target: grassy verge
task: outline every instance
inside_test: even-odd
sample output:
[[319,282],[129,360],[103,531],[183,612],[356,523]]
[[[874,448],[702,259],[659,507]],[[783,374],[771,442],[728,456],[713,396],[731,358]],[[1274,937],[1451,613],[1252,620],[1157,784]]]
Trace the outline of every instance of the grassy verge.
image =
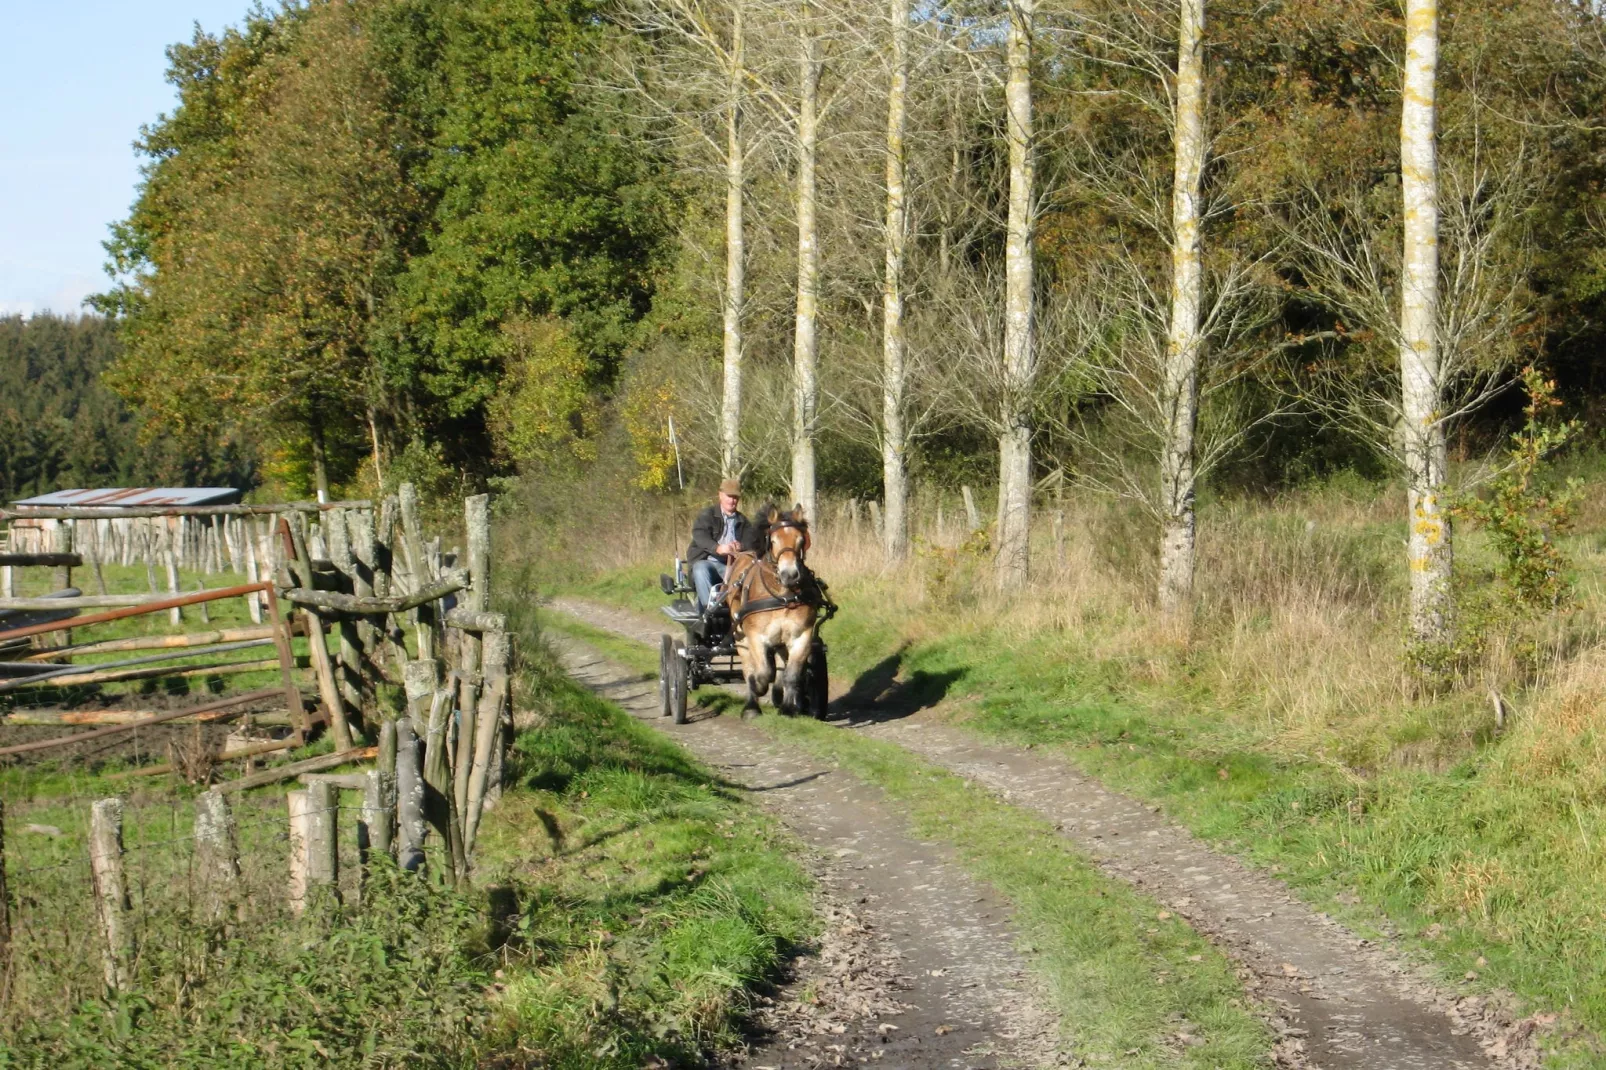
[[[1006,616],[879,616],[874,606],[895,601],[870,580],[840,584],[835,594],[845,610],[832,625],[832,658],[839,685],[890,663],[902,681],[943,681],[940,713],[985,736],[1053,751],[1111,786],[1153,802],[1197,834],[1281,876],[1303,897],[1368,934],[1396,940],[1462,992],[1511,990],[1535,1010],[1563,1012],[1563,1025],[1546,1040],[1549,1066],[1598,1066],[1596,1036],[1606,1032],[1606,858],[1596,847],[1606,841],[1606,796],[1596,789],[1599,779],[1565,765],[1524,776],[1523,736],[1482,737],[1448,768],[1391,764],[1360,770],[1328,756],[1278,752],[1236,707],[1234,692],[1181,665],[1159,671],[1152,660],[1110,660],[1091,648],[1097,633],[1063,627],[1039,629],[1027,640]],[[638,609],[651,591],[637,569],[588,580],[581,593]],[[1155,651],[1153,658],[1186,660],[1186,653]],[[1402,733],[1446,729],[1404,723]],[[1433,717],[1431,705],[1404,718]]]
[[[1012,900],[1019,926],[1048,985],[1074,1051],[1090,1063],[1134,1067],[1255,1067],[1269,1064],[1270,1036],[1247,1004],[1231,964],[1184,923],[1123,884],[1106,878],[1062,839],[1050,823],[1011,806],[892,745],[807,720],[766,716],[757,722],[768,733],[801,746],[881,787],[899,803],[918,836],[953,844],[968,868]],[[555,614],[549,626],[590,643],[610,657],[645,672],[656,669],[655,654],[648,647]],[[700,693],[698,701],[736,713],[739,699],[710,688]]]
[[226,928],[206,924],[195,913],[188,794],[140,784],[128,798],[125,828],[136,944],[135,979],[129,996],[104,999],[84,837],[88,800],[131,790],[129,783],[78,769],[11,769],[0,776],[10,826],[8,867],[17,929],[10,969],[0,972],[0,1067],[554,1066],[635,1068],[656,1060],[688,1066],[733,1040],[748,991],[813,931],[811,883],[794,861],[797,847],[671,744],[566,680],[540,653],[539,636],[525,635],[518,699],[525,726],[515,743],[516,782],[482,826],[477,887],[456,891],[378,863],[359,890],[355,855],[343,848],[345,902],[291,917],[284,902],[285,820],[277,789],[236,798],[246,903]]

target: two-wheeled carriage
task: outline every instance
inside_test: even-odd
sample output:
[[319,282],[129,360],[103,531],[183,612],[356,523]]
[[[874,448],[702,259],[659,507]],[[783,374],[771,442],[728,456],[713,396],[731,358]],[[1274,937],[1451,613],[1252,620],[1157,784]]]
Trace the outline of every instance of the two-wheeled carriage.
[[[676,725],[686,723],[689,692],[702,685],[739,682],[745,678],[730,609],[723,599],[717,599],[705,610],[700,610],[683,561],[676,558],[674,575],[660,574],[660,589],[673,601],[662,610],[669,619],[683,628],[683,638],[666,633],[661,638],[659,675],[661,715],[672,717]],[[801,686],[802,712],[821,720],[827,717],[829,693],[827,648],[816,627]],[[772,700],[777,709],[781,708],[781,683],[778,676],[773,686]]]

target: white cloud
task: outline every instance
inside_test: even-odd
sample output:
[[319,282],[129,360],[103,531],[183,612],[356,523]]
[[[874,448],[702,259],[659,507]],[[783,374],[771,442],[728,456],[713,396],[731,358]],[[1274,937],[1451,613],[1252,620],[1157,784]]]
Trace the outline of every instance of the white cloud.
[[103,288],[105,284],[88,275],[82,274],[73,274],[56,281],[54,288],[49,290],[42,288],[33,295],[14,299],[0,299],[0,316],[21,315],[26,317],[45,312],[53,312],[60,315],[77,315],[87,311],[82,304],[85,298]]

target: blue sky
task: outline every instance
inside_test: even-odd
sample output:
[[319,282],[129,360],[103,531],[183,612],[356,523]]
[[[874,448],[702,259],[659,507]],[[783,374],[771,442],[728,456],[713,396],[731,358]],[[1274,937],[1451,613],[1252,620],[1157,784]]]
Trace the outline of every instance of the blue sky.
[[0,100],[7,102],[7,122],[0,126],[0,313],[78,312],[83,296],[106,287],[102,244],[110,222],[125,217],[134,196],[139,164],[131,145],[141,126],[174,106],[174,90],[164,79],[166,45],[190,37],[197,21],[210,32],[240,21],[251,0],[0,0]]

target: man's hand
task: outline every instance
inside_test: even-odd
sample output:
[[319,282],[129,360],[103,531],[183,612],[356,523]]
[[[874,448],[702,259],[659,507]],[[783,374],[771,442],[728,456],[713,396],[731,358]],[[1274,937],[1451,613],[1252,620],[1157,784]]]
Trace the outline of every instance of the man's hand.
[[735,541],[727,541],[718,545],[715,550],[720,554],[727,557],[732,556],[740,551],[740,544]]

